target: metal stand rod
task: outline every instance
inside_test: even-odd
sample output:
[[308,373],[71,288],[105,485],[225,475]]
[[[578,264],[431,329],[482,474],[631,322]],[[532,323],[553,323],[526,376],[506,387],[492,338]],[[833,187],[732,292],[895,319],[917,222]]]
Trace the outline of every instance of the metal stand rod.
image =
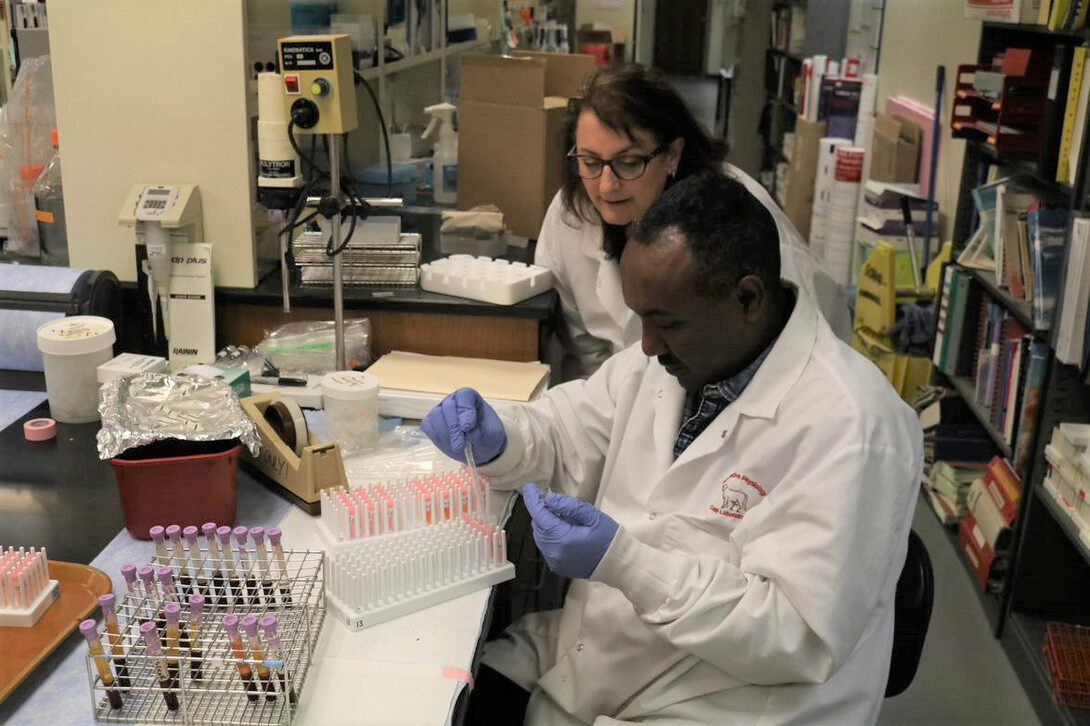
[[[332,260],[335,336],[336,370],[347,370],[344,330],[343,280],[340,254],[335,254]],[[341,137],[337,134],[328,134],[330,178],[330,195],[339,201],[340,197],[340,153]],[[332,247],[337,250],[341,243],[341,216],[339,211],[331,218]]]
[[291,313],[289,270],[287,259],[287,253],[290,242],[291,231],[283,231],[280,236],[280,259],[282,286],[283,313]]

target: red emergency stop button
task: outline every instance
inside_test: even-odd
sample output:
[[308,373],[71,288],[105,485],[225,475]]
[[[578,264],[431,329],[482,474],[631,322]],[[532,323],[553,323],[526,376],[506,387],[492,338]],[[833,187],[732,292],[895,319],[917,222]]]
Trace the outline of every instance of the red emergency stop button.
[[299,77],[296,75],[285,75],[284,78],[285,89],[287,94],[299,94],[300,90]]

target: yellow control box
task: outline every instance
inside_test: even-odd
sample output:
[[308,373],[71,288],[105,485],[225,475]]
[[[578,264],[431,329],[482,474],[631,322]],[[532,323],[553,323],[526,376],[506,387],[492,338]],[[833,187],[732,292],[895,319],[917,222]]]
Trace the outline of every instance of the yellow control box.
[[281,74],[283,79],[287,119],[294,121],[295,130],[302,133],[321,134],[341,134],[357,129],[358,122],[350,37],[345,34],[332,35],[294,36],[278,40]]

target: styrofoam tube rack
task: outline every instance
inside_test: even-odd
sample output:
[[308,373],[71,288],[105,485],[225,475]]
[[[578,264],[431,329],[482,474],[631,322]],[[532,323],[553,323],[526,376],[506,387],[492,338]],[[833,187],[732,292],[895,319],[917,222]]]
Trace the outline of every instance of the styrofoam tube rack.
[[15,627],[28,628],[33,627],[44,613],[60,594],[58,581],[49,579],[48,562],[45,549],[0,547],[0,627]]
[[328,605],[340,620],[353,630],[365,628],[513,578],[515,566],[506,560],[506,536],[502,529],[471,518],[465,517],[398,534],[358,540],[326,560],[325,580]]
[[451,295],[503,305],[511,305],[550,289],[553,285],[551,272],[544,267],[486,257],[457,254],[421,265],[419,285],[423,290]]
[[332,552],[346,542],[411,530],[466,516],[488,523],[489,490],[475,482],[468,469],[457,470],[347,488],[332,488],[321,491],[321,519],[319,527]]

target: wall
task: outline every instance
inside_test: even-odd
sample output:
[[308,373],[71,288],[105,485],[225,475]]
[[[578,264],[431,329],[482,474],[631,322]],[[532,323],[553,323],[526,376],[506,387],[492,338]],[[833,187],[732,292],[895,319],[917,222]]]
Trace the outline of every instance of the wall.
[[981,22],[964,18],[964,0],[886,0],[884,27],[879,65],[879,110],[884,109],[887,96],[904,95],[932,107],[935,99],[935,71],[939,64],[946,66],[946,79],[942,111],[942,132],[936,194],[944,219],[942,229],[943,239],[950,239],[966,142],[950,138],[949,117],[958,63],[975,63],[981,32]]
[[735,44],[737,57],[735,64],[735,77],[728,133],[730,148],[728,161],[755,177],[761,167],[762,141],[758,130],[765,103],[765,54],[769,41],[773,0],[748,0],[742,24],[737,32]]
[[575,21],[577,27],[587,24],[596,22],[603,23],[622,33],[626,44],[626,53],[629,60],[633,57],[633,47],[635,40],[635,23],[637,0],[577,0],[576,4]]

